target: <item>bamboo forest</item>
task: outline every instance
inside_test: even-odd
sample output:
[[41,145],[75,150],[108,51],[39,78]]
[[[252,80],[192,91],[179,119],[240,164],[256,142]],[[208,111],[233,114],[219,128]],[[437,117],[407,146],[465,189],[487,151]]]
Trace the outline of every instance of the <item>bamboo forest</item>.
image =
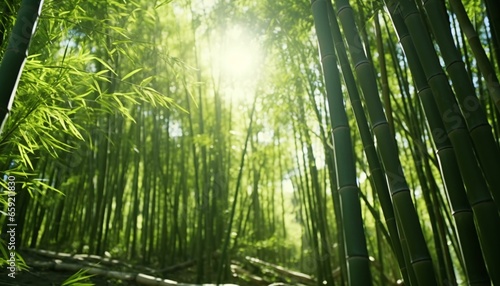
[[419,285],[500,285],[500,0],[101,0],[1,0],[0,13],[0,285],[241,285],[318,285]]

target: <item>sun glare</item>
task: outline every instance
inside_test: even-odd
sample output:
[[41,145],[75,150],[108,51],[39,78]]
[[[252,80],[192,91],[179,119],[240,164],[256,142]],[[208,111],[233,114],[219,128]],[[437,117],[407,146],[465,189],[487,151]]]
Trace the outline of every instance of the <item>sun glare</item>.
[[241,43],[236,43],[238,44],[231,45],[228,50],[226,55],[224,56],[222,65],[224,73],[229,76],[232,76],[236,78],[243,78],[249,75],[253,69],[254,57],[245,45]]
[[259,64],[261,60],[261,52],[257,40],[249,35],[245,30],[238,26],[234,26],[225,32],[225,38],[224,43],[220,50],[218,58],[222,76],[227,80],[241,84],[245,82],[255,82],[257,80]]

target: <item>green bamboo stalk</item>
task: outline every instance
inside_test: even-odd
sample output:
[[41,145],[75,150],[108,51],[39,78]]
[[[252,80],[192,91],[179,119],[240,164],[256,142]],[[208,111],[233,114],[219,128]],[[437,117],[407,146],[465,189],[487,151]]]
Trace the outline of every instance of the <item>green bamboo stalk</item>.
[[415,82],[419,97],[424,108],[431,131],[434,144],[435,144],[443,178],[452,210],[459,236],[462,253],[462,256],[466,257],[466,270],[471,283],[482,283],[489,280],[482,258],[479,245],[472,221],[472,213],[465,194],[465,190],[458,169],[454,153],[449,140],[443,130],[445,129],[434,101],[432,92],[427,84],[424,73],[420,64],[417,60],[416,52],[402,20],[396,13],[393,17],[393,22],[408,60]]
[[[488,33],[485,33],[487,38],[488,38],[488,43],[490,51],[490,58],[494,58],[496,63],[496,67],[499,68],[500,64],[500,37],[499,33],[500,33],[497,29],[492,29],[490,34],[489,36]],[[493,18],[493,13],[491,8],[487,7],[486,10],[486,14],[489,20]]]
[[404,231],[402,231],[403,227],[401,224],[400,217],[397,212],[399,210],[395,209],[394,210],[396,218],[397,230],[399,234],[398,238],[399,237],[402,248],[402,253],[404,261],[404,263],[408,269],[407,274],[406,280],[404,281],[405,285],[407,283],[410,285],[420,285],[419,281],[416,275],[416,271],[414,271],[412,265],[412,261],[410,255],[407,238],[405,235]]
[[[413,24],[413,33],[411,33],[410,25],[406,26],[403,16],[412,14],[407,12],[402,15],[401,10],[402,5],[389,1],[386,5],[391,14],[392,21],[404,50],[428,121],[431,128],[431,132],[440,162],[441,171],[445,184],[449,201],[453,211],[469,281],[472,285],[481,284],[488,280],[477,243],[477,238],[472,231],[474,228],[470,211],[469,200],[473,208],[477,207],[484,208],[480,203],[488,203],[491,211],[492,200],[478,167],[472,151],[470,139],[460,116],[453,107],[456,103],[453,99],[447,80],[439,65],[437,57],[433,51],[429,38],[422,33],[423,23],[419,25]],[[468,201],[463,194],[465,191],[463,183],[467,186]],[[486,221],[478,226],[480,231],[481,226],[488,228]],[[422,41],[427,41],[427,45],[421,47]],[[416,41],[409,36],[418,36]],[[419,18],[413,19],[420,22]],[[439,93],[439,97],[433,95]],[[460,150],[455,152],[453,148]]]
[[[309,250],[312,245],[315,261],[314,259],[314,264],[317,275],[318,282],[318,286],[322,283],[324,274],[322,270],[323,266],[322,265],[320,246],[320,235],[318,229],[318,224],[319,220],[317,216],[317,212],[314,211],[314,204],[315,206],[314,198],[310,189],[309,174],[306,169],[308,165],[305,152],[300,152],[302,158],[299,157],[299,150],[304,150],[307,144],[303,134],[305,130],[307,133],[307,128],[296,126],[305,124],[301,120],[294,121],[292,123],[294,136],[295,154],[296,160],[299,164],[298,171],[297,187],[299,196],[301,200],[301,209],[303,206],[303,211],[305,218],[302,222],[305,226],[306,230],[306,236],[308,239],[307,245],[302,244],[302,248],[306,246]],[[306,267],[311,267],[312,262],[308,259]],[[345,257],[340,257],[341,263],[345,263]],[[300,162],[302,162],[302,168],[300,168]]]
[[228,250],[230,246],[231,242],[231,238],[232,226],[234,219],[239,195],[241,187],[241,183],[245,161],[247,153],[248,144],[252,133],[254,121],[254,115],[258,96],[255,94],[254,100],[250,114],[250,122],[247,131],[245,142],[242,153],[240,163],[238,174],[235,186],[235,192],[231,208],[228,225],[224,235],[224,241],[221,255],[220,264],[217,276],[217,284],[220,284],[225,275],[225,272],[228,271]]
[[[213,154],[210,160],[210,174],[207,183],[212,186],[205,188],[207,192],[203,195],[207,197],[207,210],[204,215],[206,220],[205,227],[206,238],[205,241],[205,255],[209,256],[214,251],[216,246],[222,243],[224,229],[223,227],[224,221],[223,216],[219,210],[227,208],[227,198],[229,194],[220,180],[224,181],[224,160],[225,140],[222,129],[223,125],[222,99],[220,90],[220,78],[215,81],[215,72],[211,72],[211,80],[214,97],[213,108],[215,119],[212,134],[213,141],[215,146],[211,153]],[[212,267],[210,258],[206,260],[206,268],[212,273],[216,273],[215,265]],[[206,33],[206,37],[208,43],[207,48],[211,53],[212,41],[210,33]],[[225,22],[225,18],[220,15],[221,11],[217,9],[215,12],[216,17]]]
[[[204,175],[200,173],[200,160],[196,146],[195,142],[191,142],[191,148],[193,164],[194,174],[194,185],[195,207],[198,211],[202,209],[202,195],[200,183],[200,178]],[[186,86],[186,84],[184,81],[185,97],[187,106],[187,110],[190,114],[188,118],[188,129],[190,134],[195,134],[193,121],[194,121],[192,113],[190,101],[192,96]],[[196,224],[196,241],[202,241],[202,227],[203,223],[202,218],[203,218],[202,213],[204,212],[199,211],[199,212]],[[203,248],[200,243],[192,245],[195,249],[196,257],[200,262],[203,258]],[[197,263],[197,282],[201,281],[203,274],[203,263]],[[200,102],[200,118],[202,115],[202,102]],[[202,125],[200,128],[204,127]]]
[[10,18],[12,15],[14,11],[13,3],[14,4],[12,0],[7,0],[2,4],[0,4],[0,12],[2,16],[0,16],[0,57],[3,53],[3,51],[4,37],[9,34],[5,32],[9,29],[12,24]]
[[[116,167],[119,170],[117,176],[117,184],[116,205],[114,209],[114,214],[113,219],[111,223],[114,230],[114,234],[112,240],[115,245],[120,242],[121,233],[124,228],[125,214],[124,215],[125,210],[124,206],[126,183],[127,170],[129,169],[129,164],[131,160],[132,155],[129,151],[128,146],[123,140],[119,140],[119,150],[120,154],[115,158],[114,163]],[[119,121],[118,128],[117,130],[127,130],[127,127],[125,123],[123,118],[117,116],[117,120]],[[122,134],[117,133],[117,135],[122,136]]]
[[345,285],[344,280],[348,279],[348,274],[347,267],[345,259],[346,255],[345,242],[345,238],[343,234],[343,226],[340,203],[340,197],[338,189],[338,185],[337,174],[334,159],[334,152],[330,146],[333,146],[333,139],[330,135],[328,138],[325,138],[326,147],[325,148],[325,159],[328,167],[328,171],[330,182],[330,189],[332,197],[332,204],[334,208],[334,214],[336,225],[336,236],[339,247],[337,247],[339,257],[341,257],[340,269],[341,273],[341,285]]
[[371,64],[367,59],[359,39],[359,34],[354,21],[353,12],[348,0],[336,0],[337,11],[338,17],[341,21],[348,45],[351,56],[365,100],[373,132],[377,139],[377,145],[383,163],[386,170],[389,187],[391,194],[394,207],[401,223],[402,231],[407,239],[410,259],[417,278],[420,284],[425,285],[436,285],[436,279],[432,262],[420,225],[419,219],[412,201],[410,191],[404,175],[397,151],[398,149],[384,114],[377,87],[374,72]]
[[[159,140],[159,136],[163,133],[159,125],[159,116],[160,110],[153,107],[152,110],[153,116],[151,116],[153,126],[149,128],[153,132],[150,134],[153,147],[150,153],[150,157],[149,161],[152,162],[150,176],[151,174],[151,179],[152,199],[150,209],[150,214],[148,222],[150,226],[147,234],[148,240],[148,252],[149,261],[156,256],[157,249],[159,249],[159,245],[157,245],[158,237],[157,233],[160,223],[159,217],[161,214],[162,206],[160,205],[161,199],[160,193],[163,191],[163,188],[160,189],[159,178],[160,180],[160,170],[163,163],[160,152],[161,141]],[[176,218],[174,221],[177,228],[176,231],[179,232],[178,227],[178,222],[179,214],[178,207],[174,213]],[[179,198],[176,197],[175,199],[178,205]],[[157,73],[155,68],[153,72]]]
[[[132,162],[133,167],[132,180],[132,184],[130,193],[128,199],[132,201],[132,205],[129,209],[125,232],[125,244],[127,247],[127,259],[135,258],[135,246],[136,242],[137,230],[136,224],[138,213],[138,190],[139,172],[140,156],[138,152],[134,152]],[[129,137],[134,138],[135,146],[140,146],[140,133],[137,124],[131,124],[128,134]],[[138,112],[138,108],[134,108],[131,115],[138,114],[135,116],[140,116],[140,112]],[[86,211],[87,214],[91,213],[90,211]],[[88,171],[89,174],[92,174],[91,171]],[[87,181],[92,180],[90,177]],[[92,156],[88,156],[89,160]]]
[[[183,255],[186,251],[187,233],[187,229],[183,227],[183,222],[187,221],[187,215],[184,211],[183,204],[185,195],[181,192],[180,197],[180,210],[174,219],[170,214],[169,200],[175,191],[172,190],[173,186],[167,183],[175,181],[175,173],[174,168],[170,168],[174,162],[175,159],[170,155],[171,149],[170,122],[170,115],[168,112],[164,112],[165,116],[167,123],[166,132],[164,132],[164,139],[165,157],[162,157],[165,168],[161,167],[162,172],[161,179],[162,177],[161,184],[168,187],[163,190],[161,199],[162,211],[161,218],[160,216],[161,223],[159,227],[160,234],[159,239],[161,240],[158,250],[165,255],[160,255],[160,263],[161,267],[166,267],[170,263],[169,259],[176,257],[169,254],[169,248],[172,244],[169,230],[170,222],[173,220],[178,222],[178,231],[180,239],[179,250]],[[186,157],[188,152],[185,148],[189,149],[190,145],[186,147],[183,146],[181,156]],[[187,164],[182,164],[183,168],[180,171],[182,172]],[[185,158],[182,162],[189,162],[189,159]],[[182,185],[179,189],[188,188]]]
[[[149,134],[148,129],[148,125],[149,117],[144,115],[142,120],[138,122],[139,127],[141,134],[141,142],[138,146],[139,151],[141,155],[141,159],[143,163],[141,173],[142,182],[140,183],[141,187],[140,197],[141,205],[142,223],[140,231],[139,246],[140,244],[141,257],[142,263],[147,264],[149,259],[147,247],[147,234],[149,226],[149,209],[151,197],[150,178],[150,164],[148,158],[148,145],[147,143]],[[145,106],[141,106],[141,113],[147,114],[149,107]]]
[[462,2],[455,0],[449,0],[455,14],[462,30],[466,37],[473,54],[477,61],[477,65],[486,82],[490,95],[498,111],[500,111],[500,84],[493,65],[486,54],[476,31],[469,18]]
[[[277,152],[278,156],[278,168],[280,176],[280,200],[281,204],[280,203],[281,211],[280,216],[281,222],[281,226],[282,236],[285,240],[287,237],[287,229],[285,221],[285,203],[283,178],[281,178],[282,175],[283,177],[284,172],[282,156],[282,148],[280,143],[281,139],[279,128],[276,128],[275,139],[277,143],[275,145],[278,150]],[[281,253],[281,259],[286,259],[285,253]]]
[[[303,180],[300,180],[301,184],[303,202],[305,206],[306,217],[308,217],[308,236],[311,241],[314,253],[315,263],[317,275],[318,285],[323,281],[328,273],[324,271],[325,264],[325,260],[322,259],[323,255],[323,245],[322,241],[325,234],[324,219],[324,212],[320,204],[321,200],[317,195],[319,184],[317,176],[317,170],[315,166],[315,160],[311,144],[311,140],[305,114],[301,88],[301,84],[297,84],[297,99],[298,103],[297,110],[297,122],[294,126],[294,130],[299,136],[300,150],[308,150],[305,152],[301,152],[301,160],[303,168]],[[326,257],[329,259],[329,252]],[[316,208],[317,204],[320,207]]]
[[488,17],[491,29],[491,33],[495,36],[496,40],[496,44],[497,48],[500,47],[500,20],[497,13],[500,11],[500,4],[498,1],[492,0],[485,0],[484,2],[486,6],[486,10]]
[[385,176],[385,172],[380,162],[373,139],[357,88],[352,70],[349,64],[347,54],[338,24],[331,3],[327,2],[330,19],[330,25],[335,46],[342,70],[342,73],[348,92],[353,111],[356,118],[357,124],[364,150],[370,169],[370,177],[379,198],[384,216],[391,239],[391,247],[396,256],[404,281],[409,281],[408,271],[413,272],[411,268],[407,268],[404,259],[401,243],[399,239],[395,216],[387,183]]
[[387,116],[388,123],[393,134],[395,134],[395,130],[393,117],[393,113],[391,105],[390,92],[389,87],[387,70],[385,58],[386,53],[385,53],[381,31],[378,13],[376,13],[374,17],[375,24],[376,38],[377,49],[379,65],[380,65],[381,81],[381,90],[385,113]]
[[[433,239],[435,250],[435,254],[437,258],[437,262],[439,281],[442,281],[447,284],[456,285],[456,279],[449,263],[447,259],[450,253],[445,250],[446,243],[447,241],[446,234],[443,229],[439,227],[442,223],[442,217],[438,215],[435,208],[441,207],[437,202],[433,202],[431,198],[431,192],[436,192],[436,189],[431,189],[430,185],[433,178],[427,178],[422,167],[428,165],[428,155],[422,151],[424,150],[414,150],[420,148],[416,146],[412,146],[411,154],[413,157],[413,161],[415,165],[415,169],[420,186],[421,187],[425,205],[429,218],[433,235]],[[412,137],[416,139],[415,145],[422,143],[418,134],[413,134]]]
[[[328,125],[322,118],[326,118],[320,110],[320,103],[316,102],[314,92],[316,83],[314,82],[315,76],[311,70],[306,70],[306,74],[303,76],[303,80],[308,83],[306,87],[312,107],[318,121],[320,130],[320,135],[325,151],[325,160],[328,167],[328,176],[330,180],[330,187],[334,209],[334,216],[337,230],[343,230],[340,203],[340,199],[337,186],[336,172],[335,170],[333,150],[330,146],[333,146],[332,140],[331,136],[326,136],[327,133],[324,129],[324,125]],[[344,279],[347,279],[347,266],[345,262],[345,256],[344,237],[342,231],[336,231],[337,242],[341,246],[336,249],[338,249],[338,257],[341,257],[340,268],[342,273],[340,283],[344,285]],[[289,45],[295,48],[291,51],[300,57],[301,62],[308,62],[307,56],[303,48],[297,47],[297,43],[288,38],[287,38]],[[319,267],[332,268],[329,264],[326,263],[326,259],[321,259]],[[326,200],[320,199],[322,209],[326,209]],[[298,96],[299,106],[303,106],[302,98]],[[305,119],[303,114],[301,112],[299,121],[303,122]],[[307,129],[303,131],[305,137],[308,138]],[[292,59],[295,68],[299,68],[296,62]],[[323,255],[328,255],[328,259],[336,257],[328,254]],[[331,271],[327,269],[321,272],[329,273]],[[318,254],[318,258],[322,255]]]
[[[197,242],[194,246],[196,250],[196,256],[199,263],[197,263],[197,271],[196,282],[201,283],[207,270],[205,261],[204,256],[208,254],[209,256],[212,254],[207,252],[207,244],[209,244],[209,236],[210,226],[211,214],[206,215],[205,212],[209,212],[209,180],[210,182],[209,174],[210,170],[209,162],[209,158],[206,145],[200,146],[200,153],[195,163],[196,172],[199,172],[199,177],[196,182],[198,190],[196,201],[197,203],[197,225],[196,229],[197,233]],[[206,133],[205,128],[205,100],[203,94],[202,86],[198,85],[196,92],[198,99],[197,103],[198,111],[198,134],[202,136]],[[196,27],[194,19],[191,22],[191,28],[194,50],[193,48],[194,64],[198,69],[196,73],[196,78],[198,82],[202,82],[202,70],[200,66],[199,52],[198,48],[199,44],[196,35]],[[187,1],[191,14],[194,14],[191,1]],[[193,142],[193,153],[196,148]],[[186,88],[186,83],[184,80],[184,85]],[[190,133],[194,136],[195,133]]]
[[29,45],[36,28],[37,23],[43,4],[43,0],[23,0],[20,7],[16,21],[9,39],[7,48],[3,56],[0,66],[0,134],[1,134],[8,115],[11,110],[17,88],[28,53]]
[[[446,218],[448,218],[444,213],[443,209],[449,209],[439,197],[439,188],[435,179],[432,172],[429,160],[425,160],[424,164],[425,168],[426,177],[431,178],[429,181],[430,193],[432,200],[432,205],[436,218],[436,222],[438,230],[440,234],[440,240],[444,261],[445,268],[447,272],[448,279],[447,283],[456,284],[457,282],[456,276],[453,267],[453,262],[451,257],[451,253],[450,244],[448,244],[448,236],[451,241],[455,241],[456,234],[450,231],[450,227],[452,224],[448,219],[449,224],[447,224]],[[430,156],[426,156],[427,158]]]
[[448,17],[442,2],[437,0],[422,0],[426,11],[429,17],[429,22],[436,40],[440,48],[442,57],[443,58],[463,115],[467,124],[475,149],[477,155],[488,185],[495,201],[500,205],[500,176],[498,176],[498,170],[500,170],[500,152],[493,136],[491,128],[487,120],[486,115],[475,93],[475,89],[469,75],[465,69],[465,65],[459,52],[454,43],[452,34],[449,28]]
[[312,146],[312,141],[307,127],[303,100],[301,96],[300,84],[298,89],[299,117],[299,121],[302,128],[302,133],[306,150],[307,156],[304,162],[308,167],[311,185],[310,189],[312,193],[311,195],[312,201],[311,210],[315,210],[315,215],[321,244],[321,248],[319,249],[320,257],[317,257],[322,271],[323,278],[318,280],[324,280],[329,284],[334,284],[333,275],[332,277],[333,270],[331,267],[331,263],[330,244],[328,240],[328,227],[327,218],[324,205],[325,199],[323,198],[322,189],[319,182],[318,169],[316,165],[316,160]]
[[356,174],[349,126],[344,106],[339,74],[333,41],[331,34],[326,1],[322,0],[312,0],[311,3],[316,30],[319,43],[322,64],[330,113],[330,118],[333,135],[334,157],[337,173],[338,189],[340,194],[342,218],[348,269],[348,280],[351,285],[372,285],[367,248],[359,199],[359,190],[356,180]]
[[[139,187],[140,167],[141,157],[139,152],[135,152],[134,157],[134,169],[132,183],[131,195],[132,205],[132,209],[130,213],[131,218],[129,219],[129,223],[128,227],[131,228],[131,241],[129,245],[129,252],[130,258],[134,259],[137,258],[138,242],[138,233],[137,229],[139,212],[139,206],[140,202],[139,193]],[[135,146],[141,146],[142,142],[140,128],[136,123],[134,127]],[[140,108],[137,107],[136,110],[137,114],[136,117],[137,122],[142,122],[144,116]]]
[[400,122],[405,122],[408,129],[405,133],[410,146],[412,160],[415,166],[413,173],[416,173],[423,195],[425,204],[430,220],[436,252],[435,253],[437,257],[440,280],[449,283],[456,284],[455,276],[451,266],[447,244],[446,232],[443,227],[443,220],[437,208],[443,208],[434,200],[434,204],[431,198],[438,190],[437,185],[433,176],[427,177],[426,173],[432,175],[430,171],[430,156],[428,153],[426,144],[424,142],[423,129],[419,121],[419,113],[415,106],[418,106],[418,100],[413,100],[410,98],[409,83],[403,75],[401,75],[400,85],[400,89],[405,91],[402,96],[403,112],[396,114],[404,116],[397,116]]
[[[343,285],[345,280],[348,276],[347,271],[345,247],[345,238],[342,231],[343,225],[341,212],[339,192],[337,186],[337,181],[334,158],[334,150],[329,146],[333,146],[332,137],[326,135],[327,133],[324,129],[323,125],[324,125],[322,118],[322,113],[319,109],[318,103],[316,103],[314,92],[314,86],[315,84],[312,80],[312,75],[307,74],[308,86],[308,93],[312,107],[315,113],[319,123],[320,133],[324,149],[326,165],[328,166],[328,177],[330,181],[330,189],[332,196],[332,204],[334,208],[334,215],[336,226],[336,234],[337,242],[340,247],[338,247],[338,256],[342,258],[340,261],[340,270],[342,274],[340,284]],[[325,271],[331,271],[331,266],[324,265],[330,269]],[[326,209],[326,205],[322,205],[322,209]],[[298,103],[302,105],[300,98]],[[302,61],[306,61],[303,57]],[[301,120],[305,120],[303,117]],[[307,128],[306,130],[303,132],[307,132]],[[334,258],[335,256],[330,257]]]

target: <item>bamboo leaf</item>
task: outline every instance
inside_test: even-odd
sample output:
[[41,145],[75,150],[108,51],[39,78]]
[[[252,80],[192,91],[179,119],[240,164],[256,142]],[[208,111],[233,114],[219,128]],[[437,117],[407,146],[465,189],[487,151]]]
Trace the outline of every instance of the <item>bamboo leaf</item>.
[[142,80],[140,84],[139,85],[143,87],[147,86],[152,80],[153,80],[154,76],[149,76],[151,77],[148,77]]
[[110,71],[114,74],[117,75],[117,74],[111,66],[103,60],[97,57],[91,57],[92,60],[95,60],[99,62],[100,63]]
[[137,69],[132,71],[126,75],[122,78],[122,81],[127,80],[125,79],[129,78],[135,74],[141,71],[144,68],[139,68]]

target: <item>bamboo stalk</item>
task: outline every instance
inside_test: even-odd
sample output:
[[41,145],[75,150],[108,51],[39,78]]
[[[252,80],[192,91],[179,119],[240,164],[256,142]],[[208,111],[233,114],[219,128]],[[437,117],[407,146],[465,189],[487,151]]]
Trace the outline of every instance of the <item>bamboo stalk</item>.
[[398,157],[397,148],[395,141],[384,114],[377,87],[374,72],[371,64],[366,57],[363,47],[359,40],[359,34],[354,21],[353,12],[348,0],[336,0],[337,13],[338,17],[342,24],[343,30],[348,44],[351,57],[364,97],[365,102],[367,107],[372,129],[377,139],[377,146],[383,163],[386,170],[387,178],[396,215],[399,217],[401,229],[408,242],[409,256],[418,281],[423,285],[436,285],[436,279],[430,255],[420,225],[419,219],[412,201],[409,188],[402,169],[401,163]]
[[411,268],[406,267],[402,250],[402,243],[399,239],[397,225],[389,190],[385,176],[385,171],[379,159],[365,113],[363,109],[361,99],[357,89],[352,70],[349,64],[347,55],[338,24],[332,8],[328,1],[329,11],[331,10],[330,19],[332,29],[332,33],[337,53],[342,68],[342,72],[356,120],[362,143],[364,147],[364,151],[369,165],[371,181],[378,194],[385,220],[391,239],[391,246],[396,256],[404,281],[409,281],[408,271],[413,272]]
[[28,53],[29,45],[36,28],[37,23],[43,4],[43,0],[23,0],[12,32],[9,38],[7,48],[3,56],[0,66],[0,134],[1,134],[7,118],[11,110],[17,88]]
[[326,94],[329,104],[330,118],[333,135],[333,145],[337,176],[338,186],[341,202],[341,209],[348,269],[348,280],[350,285],[372,285],[366,241],[364,232],[359,199],[359,189],[356,182],[356,175],[351,142],[350,131],[344,106],[339,74],[333,41],[331,34],[326,1],[322,0],[312,0],[311,3],[320,50],[323,73],[325,78]]
[[[474,154],[472,143],[454,98],[446,77],[440,66],[428,33],[424,33],[425,27],[413,3],[409,1],[401,1],[397,3],[388,1],[386,5],[391,14],[392,20],[400,38],[418,87],[429,122],[438,122],[438,113],[442,116],[444,126],[435,125],[432,132],[438,149],[438,154],[442,151],[441,162],[447,166],[441,166],[443,175],[450,175],[449,180],[445,177],[445,182],[452,184],[456,183],[462,178],[466,188],[468,200],[474,212],[483,253],[487,266],[489,261],[495,261],[498,257],[498,245],[493,242],[498,234],[493,231],[495,225],[500,225],[498,212],[489,192]],[[453,208],[458,207],[466,213],[467,205],[461,197],[459,188],[447,188]],[[453,158],[449,158],[451,150],[443,145],[447,140],[446,132],[448,134],[450,142],[454,149],[461,176],[456,173],[443,173],[457,170],[453,165]],[[480,281],[486,279],[478,266],[475,277]],[[430,110],[434,108],[432,101],[429,97],[433,93],[438,112]],[[474,244],[474,238],[470,237],[467,241]],[[418,63],[422,64],[421,71],[418,71]],[[426,86],[425,79],[429,82],[430,89]],[[415,50],[410,49],[414,43]],[[479,265],[477,261],[470,263]],[[467,224],[464,228],[470,228]],[[477,258],[476,254],[471,256]],[[425,78],[420,75],[425,74]]]
[[465,68],[465,65],[454,43],[447,19],[449,19],[442,2],[435,0],[423,0],[423,3],[429,17],[429,22],[436,40],[440,48],[442,57],[446,65],[446,69],[452,82],[457,99],[471,136],[475,148],[474,149],[477,156],[489,188],[491,193],[497,204],[500,203],[500,177],[496,170],[500,170],[500,151],[493,137],[491,127],[488,122],[484,110],[479,101],[475,93],[475,89],[469,76]]

